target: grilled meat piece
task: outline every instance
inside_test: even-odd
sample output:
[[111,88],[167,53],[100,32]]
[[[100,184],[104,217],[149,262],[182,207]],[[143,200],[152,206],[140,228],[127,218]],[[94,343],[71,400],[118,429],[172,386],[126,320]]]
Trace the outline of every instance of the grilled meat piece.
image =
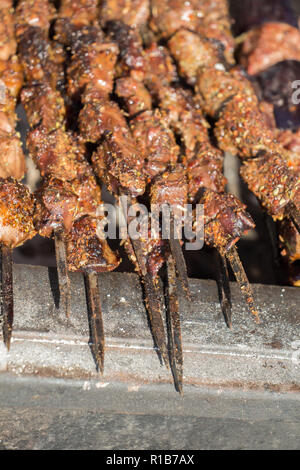
[[132,122],[131,128],[133,137],[136,140],[137,146],[145,157],[144,170],[146,177],[150,180],[155,176],[163,172],[169,165],[173,166],[176,164],[179,154],[179,147],[176,143],[173,132],[169,129],[160,112],[157,109],[155,112],[148,110],[137,116]]
[[152,106],[152,101],[151,96],[149,92],[145,87],[142,82],[131,77],[123,77],[125,78],[120,78],[116,81],[116,85],[115,92],[118,97],[124,101],[127,110],[130,117],[138,114],[146,110],[150,110]]
[[151,187],[151,204],[156,204],[160,206],[163,204],[167,204],[179,207],[179,209],[184,207],[187,202],[187,197],[188,193],[186,174],[185,169],[182,165],[178,164],[175,168],[170,171],[165,171],[162,175],[158,175],[153,181]]
[[26,81],[30,83],[39,82],[47,83],[54,89],[62,84],[64,80],[64,75],[63,66],[65,59],[63,48],[56,43],[50,43],[50,42],[42,29],[32,26],[27,26],[22,34],[18,37],[19,52],[19,56],[23,69]]
[[59,179],[66,180],[72,180],[77,177],[80,165],[77,159],[77,150],[71,135],[66,132],[61,127],[49,133],[47,128],[39,126],[29,132],[27,138],[27,146],[30,154],[41,173],[42,177],[53,176]]
[[[213,246],[223,253],[227,251],[246,233],[255,226],[250,216],[246,211],[246,206],[243,204],[231,194],[219,193],[209,190],[205,190],[199,202],[204,205],[204,236],[206,244]],[[203,223],[202,219],[201,221],[195,221],[195,223]]]
[[117,128],[107,135],[104,141],[93,154],[92,159],[94,169],[97,175],[104,180],[109,190],[118,195],[120,187],[123,192],[134,197],[141,195],[145,189],[145,179],[143,174],[144,156],[136,144],[128,130],[124,128]]
[[83,174],[78,176],[75,180],[69,181],[73,192],[77,195],[78,199],[78,215],[87,215],[95,217],[97,213],[97,209],[101,203],[101,190],[99,186],[96,181],[95,177],[92,172],[90,165],[86,161],[86,170]]
[[299,190],[300,184],[299,178],[290,173],[281,155],[277,154],[266,153],[259,157],[245,161],[242,166],[240,171],[242,176],[249,188],[258,198],[271,216],[275,219],[282,219],[285,215],[285,210],[290,201],[294,200]]
[[109,33],[109,37],[118,44],[120,53],[117,68],[117,76],[122,76],[130,74],[134,78],[138,80],[143,80],[145,73],[145,63],[143,47],[138,31],[132,28],[120,21],[112,21],[106,24],[106,28]]
[[18,180],[21,180],[24,176],[26,168],[25,164],[25,160],[21,144],[20,138],[18,134],[14,132],[10,133],[0,131],[0,145],[1,151],[0,174],[0,178],[6,178],[10,176],[14,177]]
[[44,179],[42,184],[35,193],[36,204],[35,208],[34,221],[35,226],[40,235],[44,237],[51,237],[55,231],[66,233],[70,231],[78,212],[78,197],[74,192],[70,183],[61,180],[54,177]]
[[15,15],[16,33],[18,37],[24,34],[28,27],[30,26],[41,29],[47,36],[49,30],[51,21],[56,17],[56,11],[53,5],[47,0],[20,0],[17,5]]
[[97,226],[98,219],[86,216],[75,221],[67,238],[67,249],[68,269],[71,271],[83,271],[104,272],[111,271],[117,268],[121,261],[110,248],[106,240],[99,237]]
[[249,98],[256,101],[256,96],[255,91],[252,85],[246,77],[245,74],[241,68],[237,67],[232,68],[228,71],[223,67],[218,64],[200,70],[198,76],[196,90],[202,98],[203,102],[203,108],[206,113],[213,117],[217,116],[223,105],[237,94],[242,95],[245,100]]
[[[150,273],[153,279],[157,279],[159,272],[161,268],[166,262],[169,254],[168,247],[168,243],[164,240],[160,238],[151,238],[151,234],[150,232],[148,238],[142,240],[142,252],[140,260],[146,272]],[[138,263],[130,241],[128,238],[124,243],[124,247],[130,260],[131,260],[134,266],[137,273],[141,276],[141,268]]]
[[224,60],[222,52],[222,49],[217,41],[212,41],[193,32],[186,30],[180,30],[175,34],[174,34],[168,42],[168,46],[172,55],[178,64],[179,72],[182,77],[192,86],[196,83],[197,72],[200,67],[207,67],[222,63]]
[[4,103],[5,97],[10,98],[17,98],[23,83],[23,77],[22,68],[19,62],[18,57],[14,55],[6,61],[0,61],[0,102]]
[[226,104],[220,114],[220,118],[216,124],[215,133],[219,145],[222,150],[230,152],[235,155],[238,154],[243,158],[256,156],[261,150],[270,151],[276,151],[277,142],[273,131],[268,127],[265,119],[259,110],[257,98],[253,97],[251,99],[245,100],[243,93],[242,95],[237,95]]
[[3,5],[1,1],[0,8],[0,15],[1,19],[0,28],[0,60],[5,61],[7,60],[16,53],[17,44],[15,39],[14,28],[14,17],[13,13],[12,4],[9,5],[11,6]]
[[25,88],[24,87],[21,93],[21,101],[25,109],[28,122],[31,128],[34,128],[40,125],[49,132],[61,127],[65,119],[66,110],[65,109],[64,101],[59,92],[52,88],[46,83],[37,83],[33,85]]
[[165,47],[161,46],[154,42],[145,50],[146,62],[146,68],[145,83],[146,85],[154,96],[158,95],[162,87],[166,87],[167,86],[178,79],[178,77],[175,65],[168,51]]
[[100,140],[103,135],[109,132],[112,132],[116,129],[127,129],[127,125],[126,120],[122,112],[116,103],[109,101],[105,98],[95,98],[89,93],[89,89],[87,89],[82,98],[84,105],[79,115],[79,125],[82,138],[86,141],[95,143]]
[[1,177],[0,182],[0,240],[2,244],[12,249],[20,245],[35,236],[36,232],[33,225],[34,199],[27,187],[10,177],[5,179]]
[[108,21],[115,20],[121,20],[126,24],[133,27],[139,27],[147,23],[150,12],[150,0],[102,0],[101,5],[100,17],[101,25],[105,26]]
[[115,66],[119,51],[117,45],[114,43],[100,42],[95,34],[94,41],[87,44],[82,42],[82,47],[74,52],[71,59],[71,63],[68,69],[68,94],[72,97],[76,97],[77,94],[81,94],[87,84],[92,88],[104,96],[106,96],[113,91],[113,82],[115,71]]
[[195,150],[194,157],[189,160],[187,164],[188,190],[189,200],[192,202],[197,202],[199,193],[203,187],[219,193],[224,192],[227,181],[223,174],[223,154],[218,149],[214,147],[208,141],[199,144]]
[[279,142],[284,148],[288,150],[288,151],[284,153],[284,156],[288,167],[297,174],[300,174],[300,129],[295,132],[288,130],[278,130],[277,134],[277,138]]
[[71,23],[78,28],[81,27],[88,26],[97,20],[98,14],[98,0],[63,0],[60,2],[59,13],[59,18],[67,18],[69,21]]
[[279,62],[286,60],[300,60],[300,32],[298,28],[289,25],[285,23],[273,23],[269,22],[259,26],[248,32],[242,46],[240,54],[240,62],[251,76],[257,74]]

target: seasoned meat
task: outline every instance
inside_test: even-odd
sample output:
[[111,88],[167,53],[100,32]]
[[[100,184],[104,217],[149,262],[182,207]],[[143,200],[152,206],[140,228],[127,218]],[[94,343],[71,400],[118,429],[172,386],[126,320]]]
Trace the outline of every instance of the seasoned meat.
[[176,68],[174,63],[168,51],[165,47],[161,46],[153,42],[150,47],[145,50],[146,64],[146,70],[145,83],[150,90],[154,95],[158,95],[162,87],[168,86],[169,84],[178,79]]
[[96,216],[98,206],[101,204],[101,190],[99,186],[96,181],[95,176],[90,172],[88,170],[82,175],[71,181],[70,183],[73,192],[77,195],[78,199],[78,215],[85,215]]
[[112,21],[107,23],[106,27],[112,40],[118,44],[120,53],[118,63],[118,72],[117,74],[122,76],[130,74],[134,78],[138,80],[143,80],[145,73],[145,63],[143,47],[140,36],[137,30],[132,28],[120,21]]
[[[220,251],[224,252],[229,249],[246,233],[255,226],[250,216],[246,211],[246,206],[243,204],[231,194],[219,193],[209,190],[205,190],[199,202],[204,205],[204,237],[207,244],[215,247]],[[196,224],[203,223],[203,221],[195,221]]]
[[82,138],[87,141],[96,143],[105,133],[112,132],[116,129],[127,128],[126,120],[122,112],[116,103],[103,99],[98,99],[97,96],[94,100],[87,91],[83,97],[83,103],[84,105],[79,115],[79,125]]
[[[290,263],[294,263],[295,261],[300,260],[300,237],[299,233],[290,219],[285,219],[279,222],[279,237],[281,252],[282,256],[286,257]],[[298,287],[299,285],[299,278],[296,280],[298,281]]]
[[116,83],[115,93],[125,104],[129,116],[133,116],[143,111],[151,109],[152,103],[151,95],[142,82],[131,77],[125,77],[117,80]]
[[151,204],[156,204],[159,206],[166,204],[173,205],[174,207],[183,208],[187,202],[188,190],[187,184],[186,173],[185,169],[182,165],[178,164],[175,168],[170,171],[166,171],[161,175],[157,176],[153,182],[151,188]]
[[49,178],[45,178],[42,184],[35,193],[36,204],[35,208],[34,221],[35,226],[40,235],[44,237],[51,237],[55,231],[66,233],[70,231],[78,212],[78,197],[73,191],[72,187],[68,182],[60,180],[54,177]]
[[18,39],[19,49],[19,55],[23,69],[26,81],[30,83],[33,82],[43,82],[47,83],[53,88],[62,83],[64,78],[63,73],[63,65],[65,58],[63,49],[56,43],[50,43],[49,39],[40,28],[31,26],[25,29]]
[[98,219],[86,216],[77,220],[73,225],[72,229],[68,235],[67,242],[67,249],[68,269],[71,271],[83,271],[104,272],[111,271],[117,268],[120,263],[120,259],[116,255],[110,248],[106,240],[99,237],[97,226]]
[[54,176],[59,179],[66,180],[71,180],[76,178],[80,166],[77,160],[76,148],[75,147],[71,135],[67,133],[61,128],[59,128],[49,133],[47,129],[41,126],[39,126],[29,132],[27,138],[27,146],[30,154],[41,173],[42,177],[50,176]]
[[51,21],[56,17],[56,11],[53,5],[47,0],[20,0],[16,8],[15,14],[16,30],[17,36],[21,36],[26,30],[30,26],[41,29],[47,36],[49,30]]
[[[148,238],[141,240],[142,251],[141,258],[141,264],[149,274],[150,273],[153,278],[156,279],[159,271],[164,264],[167,260],[168,250],[168,243],[164,240],[160,238],[151,238],[151,233],[149,233]],[[124,244],[125,249],[129,258],[134,265],[136,272],[141,273],[141,269],[138,263],[130,241],[131,240],[127,239]]]
[[300,174],[300,129],[295,132],[288,130],[278,130],[277,134],[277,138],[279,142],[284,148],[288,150],[283,156],[284,156],[288,167],[297,174]]
[[150,0],[102,0],[101,4],[100,19],[102,26],[105,26],[106,23],[111,20],[121,20],[126,24],[133,27],[139,27],[144,24],[146,24],[150,13],[150,5],[149,7]]
[[225,105],[220,115],[220,118],[216,125],[215,134],[219,145],[222,150],[231,152],[233,154],[239,154],[242,158],[256,155],[262,150],[270,151],[271,150],[276,150],[276,140],[273,132],[267,125],[264,117],[258,108],[258,103],[256,98],[245,100],[244,95],[237,95]]
[[189,200],[192,202],[197,202],[199,193],[202,188],[206,188],[219,193],[224,192],[227,180],[223,175],[223,154],[218,149],[214,147],[208,141],[198,144],[193,158],[189,160],[187,165],[188,189]]
[[218,64],[200,69],[197,79],[197,84],[196,88],[203,100],[203,108],[208,115],[215,117],[223,105],[225,103],[237,94],[242,94],[244,99],[246,100],[250,98],[255,100],[256,96],[253,86],[245,76],[244,72],[239,67],[235,67],[227,71],[219,64]]
[[0,78],[1,82],[0,89],[0,100],[2,103],[6,96],[9,100],[9,97],[17,98],[23,83],[23,77],[22,68],[20,64],[17,56],[13,56],[6,61],[0,61]]
[[145,179],[143,173],[144,157],[128,130],[120,128],[107,135],[104,141],[93,154],[92,159],[94,169],[97,175],[104,180],[110,190],[114,193],[118,193],[119,186],[122,191],[135,197],[142,194],[145,189]]
[[21,144],[19,135],[14,132],[10,133],[4,132],[0,130],[0,146],[1,150],[0,173],[0,178],[6,178],[11,176],[20,181],[24,176],[26,168],[25,164],[25,160]]
[[11,248],[14,248],[32,238],[36,233],[33,223],[34,199],[27,187],[10,177],[5,179],[1,177],[0,180],[0,239],[1,243]]
[[0,8],[0,16],[1,20],[0,25],[0,60],[5,61],[7,60],[16,53],[17,44],[16,43],[14,31],[14,18],[13,13],[12,6],[4,6],[1,1]]
[[68,68],[68,92],[71,97],[81,93],[86,85],[88,84],[104,96],[105,96],[112,92],[113,88],[113,82],[115,71],[115,66],[119,51],[117,45],[114,43],[105,43],[99,42],[96,37],[94,43],[85,44],[72,55],[71,64]]
[[151,7],[152,19],[151,24],[152,28],[164,38],[168,38],[177,31],[184,28],[195,32],[201,23],[201,16],[197,14],[199,10],[200,2],[197,0],[181,1],[183,0],[167,0],[163,1],[159,0],[151,0]]
[[250,75],[255,75],[267,69],[277,63],[286,60],[300,60],[300,32],[298,28],[289,25],[285,23],[274,23],[270,22],[259,26],[248,32],[241,48],[240,59],[241,64],[244,65]]
[[133,120],[131,128],[133,136],[137,143],[137,146],[145,157],[144,171],[146,176],[150,180],[155,176],[163,172],[169,165],[173,166],[176,164],[179,154],[179,148],[175,140],[173,133],[166,124],[159,111],[157,110],[153,112],[149,110],[142,113]]
[[67,18],[73,24],[78,27],[88,26],[95,21],[97,21],[98,13],[98,0],[63,0],[60,2],[59,13],[59,18]]
[[299,189],[300,183],[299,178],[290,173],[284,161],[279,154],[273,154],[267,153],[262,156],[245,161],[240,170],[243,178],[252,192],[256,195],[268,212],[275,219],[282,219],[285,214],[285,209],[288,203],[295,198],[293,197]]
[[196,82],[197,73],[199,68],[202,67],[214,66],[222,62],[222,52],[218,43],[209,40],[204,37],[200,37],[198,34],[185,30],[181,30],[174,34],[168,42],[169,49],[178,64],[179,71],[180,75],[186,79],[189,84],[194,85]]
[[52,88],[46,83],[37,83],[33,85],[25,88],[24,87],[21,93],[21,101],[26,112],[27,119],[31,128],[37,127],[39,124],[49,132],[50,132],[62,126],[65,119],[66,110],[65,109],[64,101],[59,92]]

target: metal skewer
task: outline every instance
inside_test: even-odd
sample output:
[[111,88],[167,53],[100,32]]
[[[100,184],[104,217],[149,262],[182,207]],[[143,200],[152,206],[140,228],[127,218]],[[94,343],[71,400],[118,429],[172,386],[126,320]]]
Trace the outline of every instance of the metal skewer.
[[248,306],[251,312],[254,316],[257,323],[260,322],[257,309],[254,304],[253,293],[248,279],[241,262],[237,251],[234,245],[230,250],[226,252],[226,257],[229,261],[241,291],[245,298]]
[[67,263],[67,258],[65,242],[63,239],[61,232],[55,232],[54,236],[55,244],[56,261],[57,267],[59,285],[60,297],[67,317],[71,316],[70,315],[71,291],[70,279],[68,274]]
[[103,375],[104,367],[105,341],[103,320],[100,300],[99,289],[98,276],[96,272],[92,271],[93,272],[85,272],[84,274],[86,291],[88,308],[89,312],[89,317],[90,331],[92,343],[91,347],[98,371]]
[[11,337],[12,337],[13,321],[14,314],[13,307],[13,285],[12,262],[12,249],[2,244],[1,247],[1,310],[3,322],[3,337],[4,343],[8,350],[10,349]]

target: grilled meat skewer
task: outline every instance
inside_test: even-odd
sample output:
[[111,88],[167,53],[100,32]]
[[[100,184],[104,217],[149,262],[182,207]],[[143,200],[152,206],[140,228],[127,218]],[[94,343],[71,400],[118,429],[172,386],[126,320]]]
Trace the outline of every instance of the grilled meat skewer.
[[0,145],[2,153],[0,168],[1,218],[1,304],[3,337],[5,345],[9,349],[11,341],[13,322],[13,286],[12,263],[12,250],[34,236],[35,231],[32,221],[34,202],[32,196],[27,188],[17,181],[23,178],[25,171],[25,160],[21,145],[20,137],[15,129],[17,120],[15,112],[16,103],[23,80],[22,70],[18,61],[16,54],[15,20],[12,2],[5,0],[0,4],[0,14],[2,21],[0,27]]

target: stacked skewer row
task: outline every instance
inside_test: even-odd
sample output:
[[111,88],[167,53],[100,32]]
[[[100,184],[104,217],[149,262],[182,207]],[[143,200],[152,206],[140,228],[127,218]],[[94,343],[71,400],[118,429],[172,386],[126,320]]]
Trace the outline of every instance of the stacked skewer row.
[[[259,321],[250,285],[236,249],[237,241],[255,225],[243,203],[225,191],[226,181],[223,175],[223,151],[229,151],[242,159],[241,175],[271,217],[294,228],[298,238],[300,222],[300,182],[297,172],[290,169],[288,159],[294,155],[279,142],[276,129],[270,126],[264,103],[260,102],[247,76],[234,60],[234,42],[227,1],[133,0],[129,1],[61,0],[57,9],[48,0],[19,0],[14,11],[11,1],[1,0],[0,7],[4,19],[0,27],[0,96],[0,143],[3,151],[0,166],[1,186],[2,308],[4,341],[9,348],[13,322],[11,250],[38,233],[44,237],[54,237],[61,299],[69,316],[71,291],[68,271],[80,271],[84,274],[91,323],[92,349],[98,370],[103,373],[105,342],[97,273],[116,269],[121,261],[99,234],[101,195],[100,181],[120,201],[126,218],[125,195],[129,206],[139,203],[184,207],[186,203],[204,205],[204,243],[215,248],[218,257],[221,289],[221,305],[228,327],[232,325],[230,292],[227,263],[231,266],[254,319]],[[182,392],[183,360],[180,325],[179,298],[181,294],[189,299],[188,278],[180,241],[171,223],[170,237],[164,240],[160,230],[155,238],[126,239],[124,246],[140,277],[154,342],[161,360],[171,368],[176,389]],[[41,185],[33,196],[19,181],[24,175],[24,157],[16,130],[15,106],[19,98],[24,107],[30,127],[27,137],[27,148],[41,174]],[[164,313],[158,280],[161,276],[165,286],[167,336],[164,327]],[[194,210],[194,227],[203,221],[198,221]],[[175,222],[176,212],[170,218]]]

